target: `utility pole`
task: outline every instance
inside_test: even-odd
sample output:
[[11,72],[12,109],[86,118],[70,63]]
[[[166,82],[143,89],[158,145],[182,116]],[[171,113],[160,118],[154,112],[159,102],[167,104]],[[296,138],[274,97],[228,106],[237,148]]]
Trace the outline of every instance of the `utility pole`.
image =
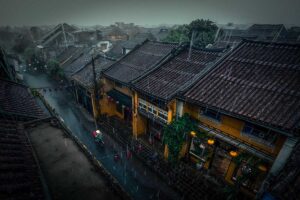
[[[97,82],[96,78],[97,79],[96,75],[95,66],[94,59],[94,55],[92,55],[92,66],[93,72],[94,88],[94,96],[95,102],[94,102],[96,110],[97,111],[93,114],[97,115],[96,114],[98,111],[100,116],[101,111],[100,110],[99,102],[98,104],[99,99],[98,96],[99,98],[98,87]],[[94,118],[96,130],[98,129],[96,116],[94,116]]]

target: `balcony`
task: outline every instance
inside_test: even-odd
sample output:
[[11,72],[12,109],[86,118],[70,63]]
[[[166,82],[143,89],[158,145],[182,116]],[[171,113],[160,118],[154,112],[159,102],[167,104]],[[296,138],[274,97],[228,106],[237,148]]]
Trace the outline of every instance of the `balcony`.
[[151,119],[158,123],[158,124],[163,125],[163,126],[167,124],[167,120],[162,118],[155,114],[150,112],[146,112],[148,111],[144,109],[140,107],[139,106],[138,111],[139,113],[145,117],[149,119]]

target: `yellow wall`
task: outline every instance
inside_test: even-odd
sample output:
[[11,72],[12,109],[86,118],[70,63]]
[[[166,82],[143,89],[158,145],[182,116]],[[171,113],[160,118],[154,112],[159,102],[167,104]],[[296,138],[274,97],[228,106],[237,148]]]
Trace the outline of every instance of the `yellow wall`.
[[275,157],[279,152],[286,138],[283,136],[279,134],[278,137],[277,141],[273,147],[268,146],[252,139],[246,136],[241,135],[241,130],[242,130],[244,126],[244,122],[241,120],[232,117],[226,116],[223,115],[221,118],[221,122],[217,122],[205,117],[206,116],[200,116],[200,112],[199,107],[184,103],[183,113],[188,113],[194,118],[199,120],[205,124],[212,127],[222,131],[233,137],[250,145],[258,149],[261,149],[271,155]]
[[[133,99],[133,135],[137,136],[144,133],[147,127],[148,119],[138,113],[138,104],[139,94],[136,92],[134,92]],[[176,100],[173,100],[169,102],[167,106],[168,110],[168,122],[166,123],[170,123],[173,119],[176,113]],[[141,98],[144,100],[147,102],[146,99]]]
[[106,78],[104,78],[100,81],[103,83],[103,97],[100,101],[100,107],[101,105],[100,111],[101,109],[101,114],[106,114],[109,116],[117,116],[122,119],[124,119],[124,109],[122,113],[119,113],[116,108],[116,106],[117,106],[115,102],[110,102],[107,97],[106,92],[111,91],[109,90],[115,89],[131,97],[132,95],[132,93],[130,89],[124,86],[121,88],[122,87],[117,87],[113,80],[112,81]]
[[132,123],[133,129],[133,135],[136,137],[141,134],[145,133],[145,132],[147,125],[147,119],[139,114],[138,111],[138,96],[137,92],[134,92],[133,99],[133,119]]

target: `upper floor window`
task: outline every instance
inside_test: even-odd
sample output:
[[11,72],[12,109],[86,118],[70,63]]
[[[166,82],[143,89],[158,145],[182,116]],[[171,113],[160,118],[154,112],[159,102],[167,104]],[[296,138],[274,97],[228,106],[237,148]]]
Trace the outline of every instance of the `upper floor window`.
[[246,122],[242,130],[242,134],[252,138],[253,139],[258,141],[258,142],[273,146],[276,141],[277,137],[277,135],[275,132],[259,126]]
[[154,116],[158,117],[158,118],[164,122],[167,122],[168,118],[168,112],[159,108],[160,107],[157,107],[147,102],[146,101],[139,98],[139,109],[140,109],[145,112],[150,113]]
[[121,88],[122,88],[122,84],[121,84],[117,82],[115,82],[115,86]]
[[208,118],[212,119],[216,121],[221,122],[221,114],[218,112],[214,111],[210,109],[205,109],[202,113],[202,115]]

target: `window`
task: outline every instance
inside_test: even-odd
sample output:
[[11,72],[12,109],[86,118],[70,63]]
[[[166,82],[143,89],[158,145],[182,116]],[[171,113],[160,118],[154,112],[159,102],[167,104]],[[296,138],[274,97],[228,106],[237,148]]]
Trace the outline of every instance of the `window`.
[[139,109],[140,109],[146,112],[147,110],[147,106],[145,101],[141,100],[139,100]]
[[220,113],[209,109],[205,109],[202,113],[202,115],[210,119],[212,119],[216,121],[221,122],[221,117]]
[[241,134],[245,136],[250,137],[255,140],[261,143],[267,144],[268,145],[273,146],[276,141],[277,137],[277,134],[274,132],[265,128],[246,122],[242,130],[242,132]]
[[116,105],[116,108],[117,112],[121,113],[122,115],[123,111],[122,104],[120,104],[120,103]]
[[115,82],[115,86],[121,88],[122,88],[122,84],[121,84],[117,82]]
[[168,118],[168,113],[167,112],[162,110],[158,110],[158,117],[162,120],[166,122],[167,122]]
[[139,99],[139,109],[140,109],[145,112],[149,113],[155,116],[155,118],[158,114],[158,118],[164,122],[167,122],[168,118],[168,112],[161,109],[153,105],[148,103],[145,101],[141,99]]

